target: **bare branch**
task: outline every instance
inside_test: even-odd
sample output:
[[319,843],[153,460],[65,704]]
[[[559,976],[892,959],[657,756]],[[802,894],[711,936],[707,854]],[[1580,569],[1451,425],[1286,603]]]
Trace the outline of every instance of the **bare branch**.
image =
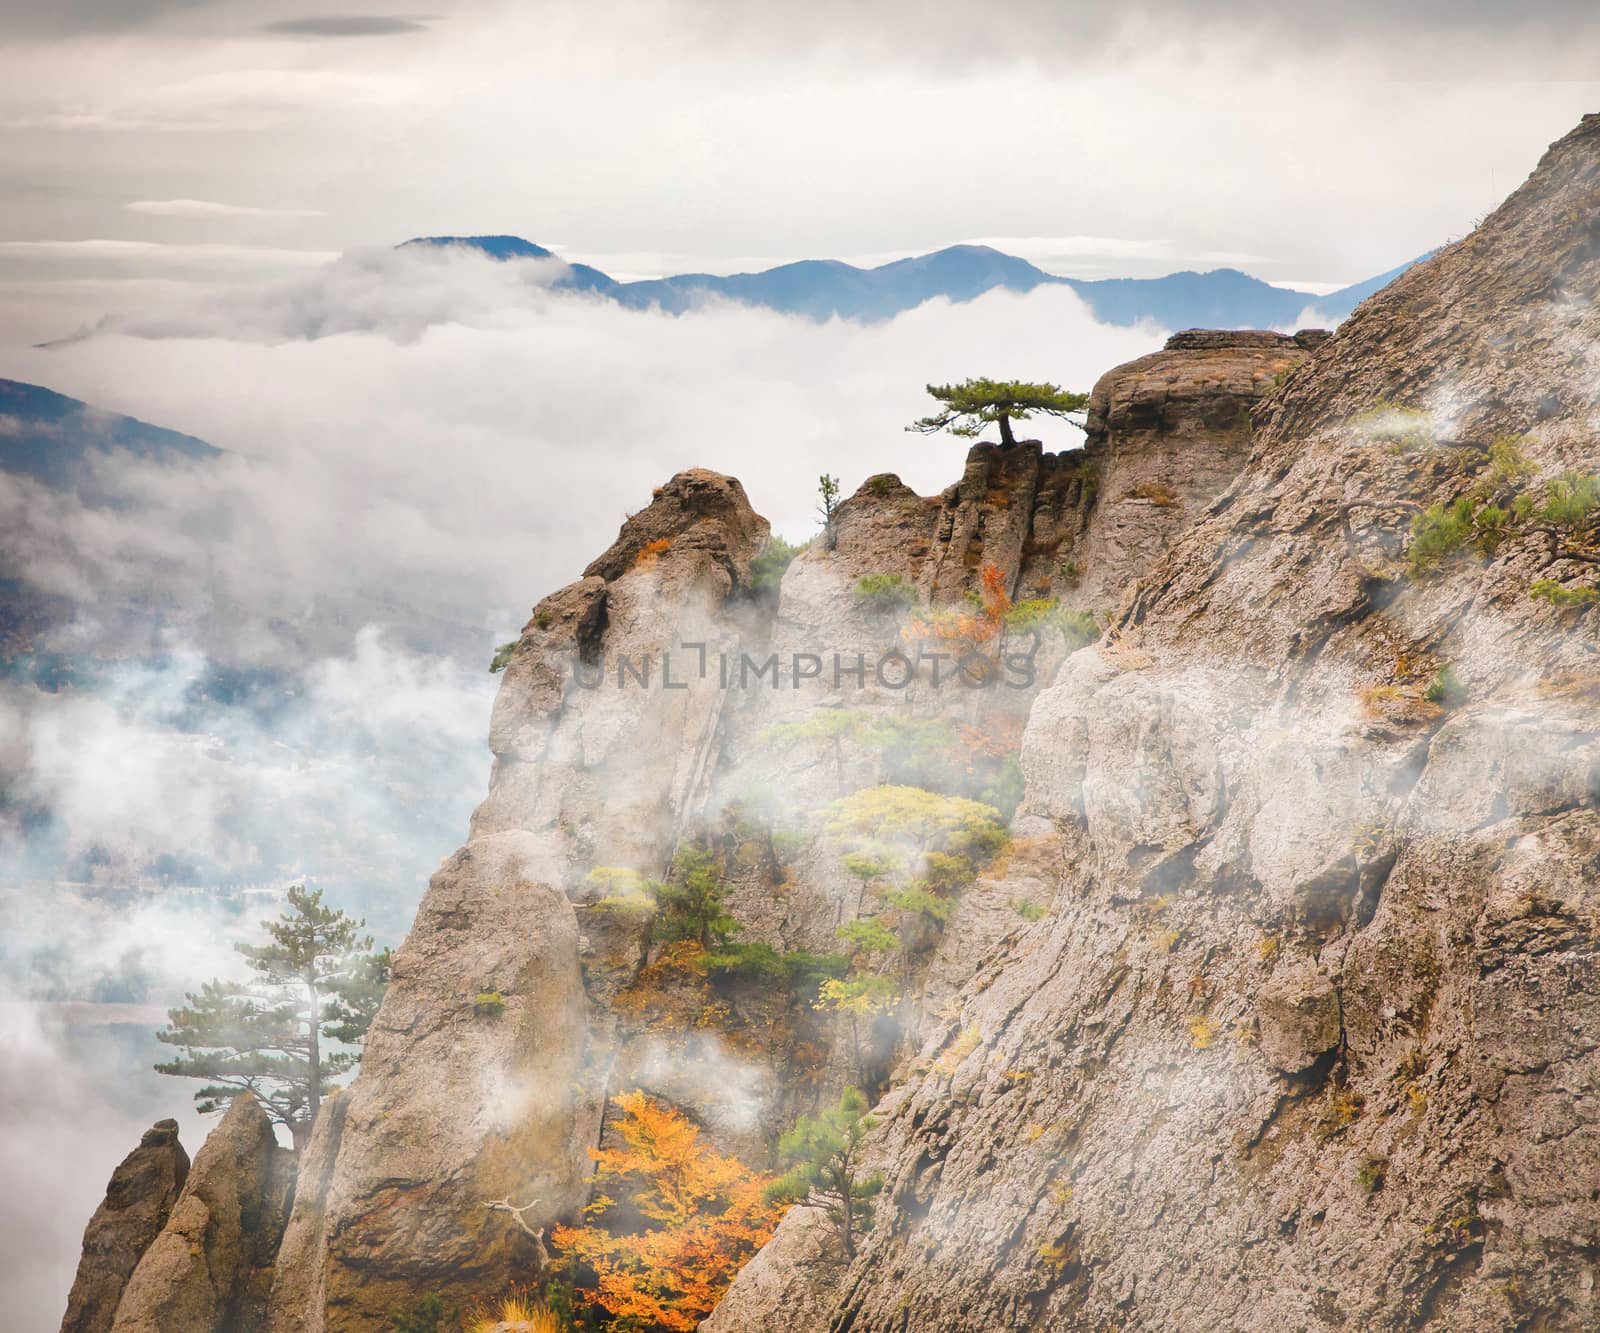
[[502,1211],[511,1214],[520,1228],[537,1242],[542,1243],[544,1228],[540,1228],[536,1231],[529,1227],[523,1216],[542,1201],[538,1198],[534,1198],[527,1205],[517,1206],[512,1204],[509,1196],[501,1199],[484,1201],[484,1206],[493,1211]]

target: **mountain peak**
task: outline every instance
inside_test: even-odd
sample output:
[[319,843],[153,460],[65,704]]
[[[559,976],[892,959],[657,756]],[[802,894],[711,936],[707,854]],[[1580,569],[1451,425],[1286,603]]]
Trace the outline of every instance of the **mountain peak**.
[[553,251],[517,236],[506,234],[464,236],[450,235],[416,237],[402,243],[396,248],[403,249],[415,246],[440,248],[453,247],[469,248],[498,260],[525,258],[557,258]]

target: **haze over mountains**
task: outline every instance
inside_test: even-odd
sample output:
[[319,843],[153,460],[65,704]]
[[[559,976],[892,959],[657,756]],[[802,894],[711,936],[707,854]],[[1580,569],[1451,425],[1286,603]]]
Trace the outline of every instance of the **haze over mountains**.
[[[1301,323],[1309,309],[1327,323],[1342,320],[1357,304],[1410,267],[1409,262],[1378,276],[1325,295],[1275,286],[1232,268],[1174,273],[1158,278],[1077,279],[1050,274],[1026,260],[983,245],[963,244],[865,269],[835,260],[804,260],[753,273],[725,275],[698,273],[622,282],[589,265],[573,264],[554,287],[602,294],[628,307],[681,313],[718,298],[820,321],[835,317],[871,322],[887,319],[937,297],[963,303],[995,288],[1024,293],[1046,285],[1065,285],[1083,298],[1099,321],[1123,327],[1149,321],[1173,330],[1191,327],[1232,328],[1283,328]],[[514,235],[420,237],[403,245],[471,249],[500,261],[561,259],[554,251]]]

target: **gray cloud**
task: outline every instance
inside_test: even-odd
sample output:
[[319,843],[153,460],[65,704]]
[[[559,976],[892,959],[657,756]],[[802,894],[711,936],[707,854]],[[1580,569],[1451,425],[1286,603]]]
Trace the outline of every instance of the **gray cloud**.
[[[1584,0],[1429,0],[1398,7],[1381,0],[1354,0],[1342,5],[1261,6],[1248,0],[1222,0],[1200,8],[1185,0],[1146,0],[1114,7],[1087,0],[998,0],[982,6],[967,0],[886,0],[865,7],[848,0],[822,0],[800,8],[781,0],[668,0],[643,14],[636,5],[578,0],[537,0],[519,11],[534,22],[580,20],[588,31],[610,42],[659,42],[663,37],[700,50],[766,50],[794,57],[826,50],[872,60],[947,61],[966,66],[1018,60],[1067,67],[1110,53],[1122,59],[1165,47],[1202,59],[1206,49],[1238,50],[1242,45],[1266,60],[1352,47],[1424,64],[1412,72],[1422,78],[1470,72],[1464,47],[1496,49],[1504,60],[1522,47],[1552,63],[1542,73],[1560,66],[1585,76],[1583,38],[1600,30],[1600,15]],[[316,37],[392,35],[420,31],[432,17],[355,12],[327,16],[294,1],[272,5],[282,16],[262,24],[261,7],[236,0],[68,0],[45,6],[28,0],[3,0],[0,16],[14,34],[33,37],[177,25],[221,32],[247,25],[272,33]],[[495,23],[503,14],[485,0],[446,0],[434,8],[442,15]]]
[[426,31],[427,24],[412,18],[389,16],[371,16],[350,15],[346,16],[311,17],[281,20],[263,25],[263,31],[283,35],[310,37],[337,38],[400,35]]

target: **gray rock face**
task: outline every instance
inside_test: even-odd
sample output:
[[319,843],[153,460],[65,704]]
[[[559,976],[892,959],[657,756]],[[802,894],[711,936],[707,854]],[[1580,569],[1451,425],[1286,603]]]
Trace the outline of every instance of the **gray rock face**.
[[1163,350],[1110,370],[1093,386],[1088,413],[1085,464],[1094,477],[1094,504],[1060,554],[1078,570],[1070,596],[1075,607],[1112,610],[1130,582],[1155,564],[1236,479],[1250,454],[1252,414],[1263,398],[1306,362],[1319,330],[1291,336],[1268,332],[1192,330],[1171,336]]
[[167,1333],[179,1329],[201,1333],[257,1329],[264,1326],[267,1289],[293,1182],[292,1154],[277,1145],[270,1119],[251,1096],[238,1097],[202,1146],[162,1230],[144,1252],[122,1292],[111,1327],[114,1333]]
[[[361,1076],[319,1123],[276,1278],[272,1302],[274,1329],[315,1328],[320,1303],[329,1328],[384,1328],[388,1312],[433,1289],[459,1300],[498,1290],[527,1255],[523,1234],[485,1203],[513,1196],[517,1205],[541,1201],[528,1220],[535,1227],[581,1204],[587,1172],[584,1148],[594,1141],[599,1109],[583,1086],[587,1041],[575,922],[561,884],[563,871],[547,844],[529,833],[507,832],[477,837],[435,874],[410,936],[395,956],[391,987],[367,1040]],[[498,1004],[480,1004],[480,991],[498,994]]]
[[[875,1145],[889,1177],[876,1224],[848,1272],[781,1260],[808,1222],[792,1214],[722,1302],[714,1328],[871,1329],[1588,1329],[1599,1324],[1600,1006],[1592,898],[1600,852],[1600,634],[1592,611],[1565,612],[1529,597],[1534,580],[1592,581],[1593,566],[1563,558],[1555,533],[1533,526],[1413,579],[1402,564],[1412,512],[1466,494],[1486,472],[1493,440],[1516,435],[1540,485],[1566,468],[1598,473],[1592,352],[1600,342],[1600,249],[1591,224],[1600,187],[1600,119],[1588,118],[1485,225],[1369,302],[1265,400],[1246,471],[1135,588],[1107,641],[1072,658],[1033,709],[1024,741],[1027,819],[1048,821],[1058,839],[1051,914],[982,960],[953,1017],[924,1046],[925,1069],[882,1103]],[[1426,414],[1426,431],[1398,446],[1383,403]],[[1426,696],[1446,663],[1463,685]],[[1569,539],[1594,547],[1593,520]]]
[[140,1258],[164,1227],[188,1175],[190,1160],[178,1139],[178,1122],[164,1119],[145,1132],[140,1143],[113,1171],[104,1199],[85,1230],[82,1255],[62,1323],[62,1333],[107,1333],[122,1293]]

